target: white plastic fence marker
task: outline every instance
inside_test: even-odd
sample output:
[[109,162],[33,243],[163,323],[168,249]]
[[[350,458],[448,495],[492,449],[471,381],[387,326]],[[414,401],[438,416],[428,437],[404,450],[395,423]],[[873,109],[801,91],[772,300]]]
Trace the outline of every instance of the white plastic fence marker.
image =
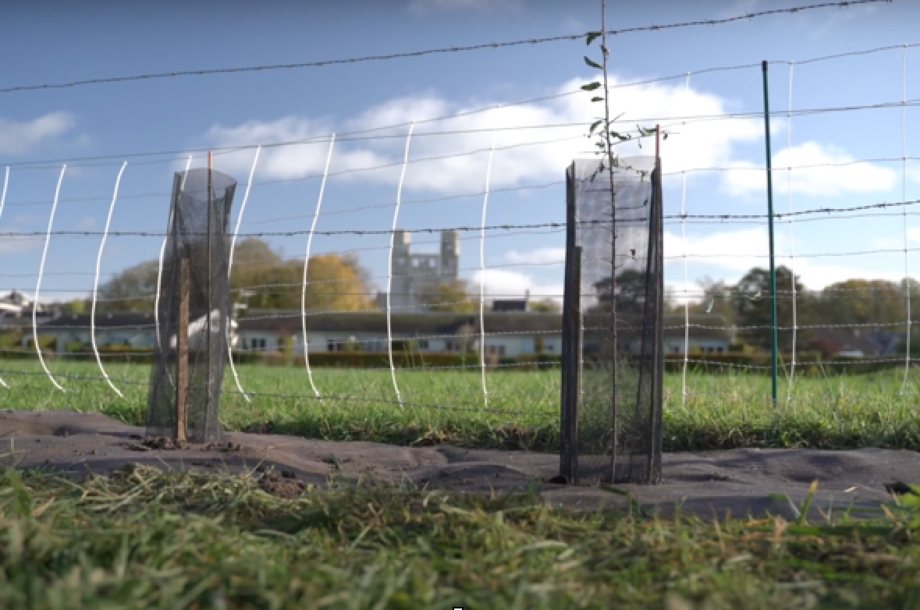
[[[235,244],[250,192],[261,149],[261,144],[256,149],[247,185],[241,205],[232,239],[229,253],[228,268],[228,284],[230,282]],[[251,403],[251,400],[242,388],[232,355],[232,345],[230,340],[232,318],[227,321],[227,343],[229,363],[234,379],[236,386],[246,401]]]
[[316,397],[321,398],[314,381],[309,361],[309,342],[306,321],[306,290],[308,278],[308,267],[314,234],[321,208],[335,141],[335,133],[331,137],[318,198],[307,243],[304,262],[301,305],[303,342],[303,347],[306,371],[310,385]]
[[[794,222],[792,196],[792,161],[790,156],[790,163],[787,173],[787,192],[790,215],[788,221],[790,241],[790,263],[792,306],[792,329],[791,362],[787,390],[787,403],[791,402],[796,363],[797,321],[797,294],[795,272],[794,227]],[[793,100],[793,90],[794,62],[789,63],[789,97],[787,123],[787,150],[791,154],[792,147],[791,142],[791,131]]]
[[[10,168],[6,167],[5,173],[5,177],[3,187],[2,194],[0,194],[0,218],[2,218],[3,208],[4,208],[8,185],[9,180]],[[5,388],[9,389],[9,387],[1,377],[0,379],[0,384]]]
[[120,183],[123,173],[127,165],[127,161],[125,161],[119,171],[116,179],[113,196],[98,253],[97,258],[90,320],[91,328],[91,341],[93,350],[95,354],[98,366],[105,380],[121,399],[125,397],[121,392],[111,381],[102,363],[97,344],[95,328],[95,317],[97,301],[98,289],[102,257],[114,210],[117,200]]
[[40,265],[34,299],[32,307],[33,339],[34,345],[43,370],[56,388],[63,392],[64,388],[55,380],[48,368],[44,360],[39,343],[37,328],[37,310],[39,302],[40,291],[49,243],[51,238],[54,218],[59,199],[59,195],[61,186],[66,169],[66,165],[62,165],[62,167],[56,189],[52,209],[50,214],[47,232]]
[[[167,231],[160,250],[157,281],[156,288],[154,313],[155,323],[155,332],[158,349],[161,349],[161,344],[160,327],[158,313],[158,307],[160,299],[163,264],[165,249],[174,219],[173,216],[173,211],[171,208],[169,218]],[[192,160],[192,156],[189,156],[186,165],[180,190],[184,188]],[[167,368],[167,374],[171,380],[172,378]]]
[[[682,407],[686,405],[687,389],[687,374],[689,362],[689,309],[690,287],[688,275],[688,259],[686,233],[686,167],[682,172],[681,222],[683,250],[684,284],[684,349],[682,371],[681,393],[682,397]],[[689,105],[690,85],[691,72],[686,74],[685,95],[685,107]]]
[[393,343],[391,317],[391,296],[393,272],[393,266],[392,261],[395,242],[395,236],[401,202],[402,191],[407,167],[411,139],[416,123],[413,121],[408,132],[405,147],[404,159],[397,191],[397,199],[395,207],[391,232],[388,262],[388,269],[386,301],[388,354],[392,380],[398,403],[402,406],[402,400],[397,381],[392,348]]
[[0,194],[0,217],[1,219],[5,203],[9,181],[10,169],[9,167],[6,167],[3,187],[2,194]]
[[[906,320],[907,328],[906,332],[905,365],[901,392],[903,396],[907,385],[911,359],[911,333],[912,329],[911,302],[911,289],[908,260],[909,244],[908,212],[906,204],[902,209],[904,256],[904,282],[906,297]],[[902,52],[902,80],[901,130],[902,166],[901,186],[902,194],[901,201],[906,203],[907,167],[906,122],[906,107],[907,101],[906,82],[907,60],[908,47],[904,44]]]
[[495,132],[493,129],[489,154],[487,163],[481,223],[480,240],[480,333],[480,351],[481,379],[483,394],[484,406],[488,409],[488,393],[486,375],[485,349],[486,335],[484,321],[485,293],[485,232],[488,202],[490,190],[491,172],[495,146]]

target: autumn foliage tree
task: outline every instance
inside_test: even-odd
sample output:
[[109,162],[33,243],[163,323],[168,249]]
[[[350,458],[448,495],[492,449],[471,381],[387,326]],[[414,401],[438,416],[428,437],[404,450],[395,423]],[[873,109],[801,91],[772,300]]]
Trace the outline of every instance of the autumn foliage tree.
[[[278,309],[297,309],[301,307],[303,272],[303,260],[286,260],[266,242],[257,238],[247,238],[235,246],[230,285],[232,292],[230,301],[234,304],[244,304],[251,308]],[[347,311],[366,310],[374,307],[368,272],[359,263],[356,256],[332,254],[313,255],[309,260],[305,303],[308,310],[330,310]],[[151,295],[155,294],[158,271],[158,260],[142,262],[125,270],[100,287],[99,311],[149,311],[154,307]]]
[[461,281],[457,281],[452,283],[440,284],[437,288],[419,295],[419,302],[431,311],[465,313],[479,311],[478,299],[474,300],[469,294],[467,283]]

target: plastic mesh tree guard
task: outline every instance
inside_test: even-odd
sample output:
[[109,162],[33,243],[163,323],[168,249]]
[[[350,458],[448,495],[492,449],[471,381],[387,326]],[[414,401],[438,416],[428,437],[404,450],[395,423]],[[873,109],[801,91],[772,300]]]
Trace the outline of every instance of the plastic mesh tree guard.
[[[175,173],[169,224],[163,258],[158,315],[157,349],[152,368],[148,398],[147,433],[176,439],[181,419],[190,442],[213,442],[221,437],[220,400],[224,371],[228,357],[228,325],[230,298],[228,273],[230,241],[227,230],[236,181],[229,176],[207,168]],[[183,391],[186,416],[182,419],[178,413]],[[179,332],[182,325],[188,325],[185,342]],[[187,350],[187,367],[179,366]]]
[[573,482],[658,483],[661,475],[662,393],[664,358],[662,343],[663,297],[662,200],[660,165],[654,157],[621,158],[612,170],[602,170],[598,159],[576,160],[567,170],[568,220],[565,298],[564,305],[561,473]]

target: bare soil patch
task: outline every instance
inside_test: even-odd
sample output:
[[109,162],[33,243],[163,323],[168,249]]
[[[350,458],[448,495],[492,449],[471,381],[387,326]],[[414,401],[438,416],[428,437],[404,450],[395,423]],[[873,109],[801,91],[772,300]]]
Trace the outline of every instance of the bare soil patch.
[[[49,468],[78,478],[92,474],[107,476],[132,464],[151,466],[166,471],[196,470],[237,474],[252,473],[265,491],[286,499],[334,484],[369,482],[416,485],[465,493],[510,493],[536,490],[548,503],[582,511],[628,507],[626,496],[597,487],[578,487],[558,482],[558,455],[512,451],[462,449],[450,446],[404,447],[368,442],[332,442],[272,434],[270,423],[251,427],[252,432],[226,433],[221,442],[208,445],[177,444],[170,439],[145,436],[144,428],[128,426],[97,413],[66,411],[0,411],[0,465],[24,468]],[[698,516],[762,516],[768,513],[792,518],[796,514],[788,501],[774,497],[780,493],[800,507],[813,480],[820,481],[811,516],[850,509],[855,517],[890,500],[899,483],[920,483],[920,452],[868,448],[848,451],[760,449],[665,454],[663,483],[656,486],[619,485],[617,489],[630,493],[643,508],[670,513],[678,506]]]

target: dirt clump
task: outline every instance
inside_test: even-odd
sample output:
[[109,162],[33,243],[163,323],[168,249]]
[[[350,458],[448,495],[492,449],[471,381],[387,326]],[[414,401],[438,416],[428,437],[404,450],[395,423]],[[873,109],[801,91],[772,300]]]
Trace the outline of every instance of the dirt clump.
[[260,422],[254,423],[246,427],[242,432],[249,434],[270,434],[274,431],[275,427],[273,422],[270,421],[266,422]]
[[183,450],[188,448],[188,444],[184,442],[175,440],[168,437],[148,436],[143,438],[140,442],[127,444],[126,447],[131,450],[136,451],[167,450],[167,451],[178,450]]
[[297,480],[294,472],[285,470],[277,471],[272,470],[263,473],[259,480],[259,487],[267,493],[283,499],[297,499],[306,489],[306,484],[302,481]]

